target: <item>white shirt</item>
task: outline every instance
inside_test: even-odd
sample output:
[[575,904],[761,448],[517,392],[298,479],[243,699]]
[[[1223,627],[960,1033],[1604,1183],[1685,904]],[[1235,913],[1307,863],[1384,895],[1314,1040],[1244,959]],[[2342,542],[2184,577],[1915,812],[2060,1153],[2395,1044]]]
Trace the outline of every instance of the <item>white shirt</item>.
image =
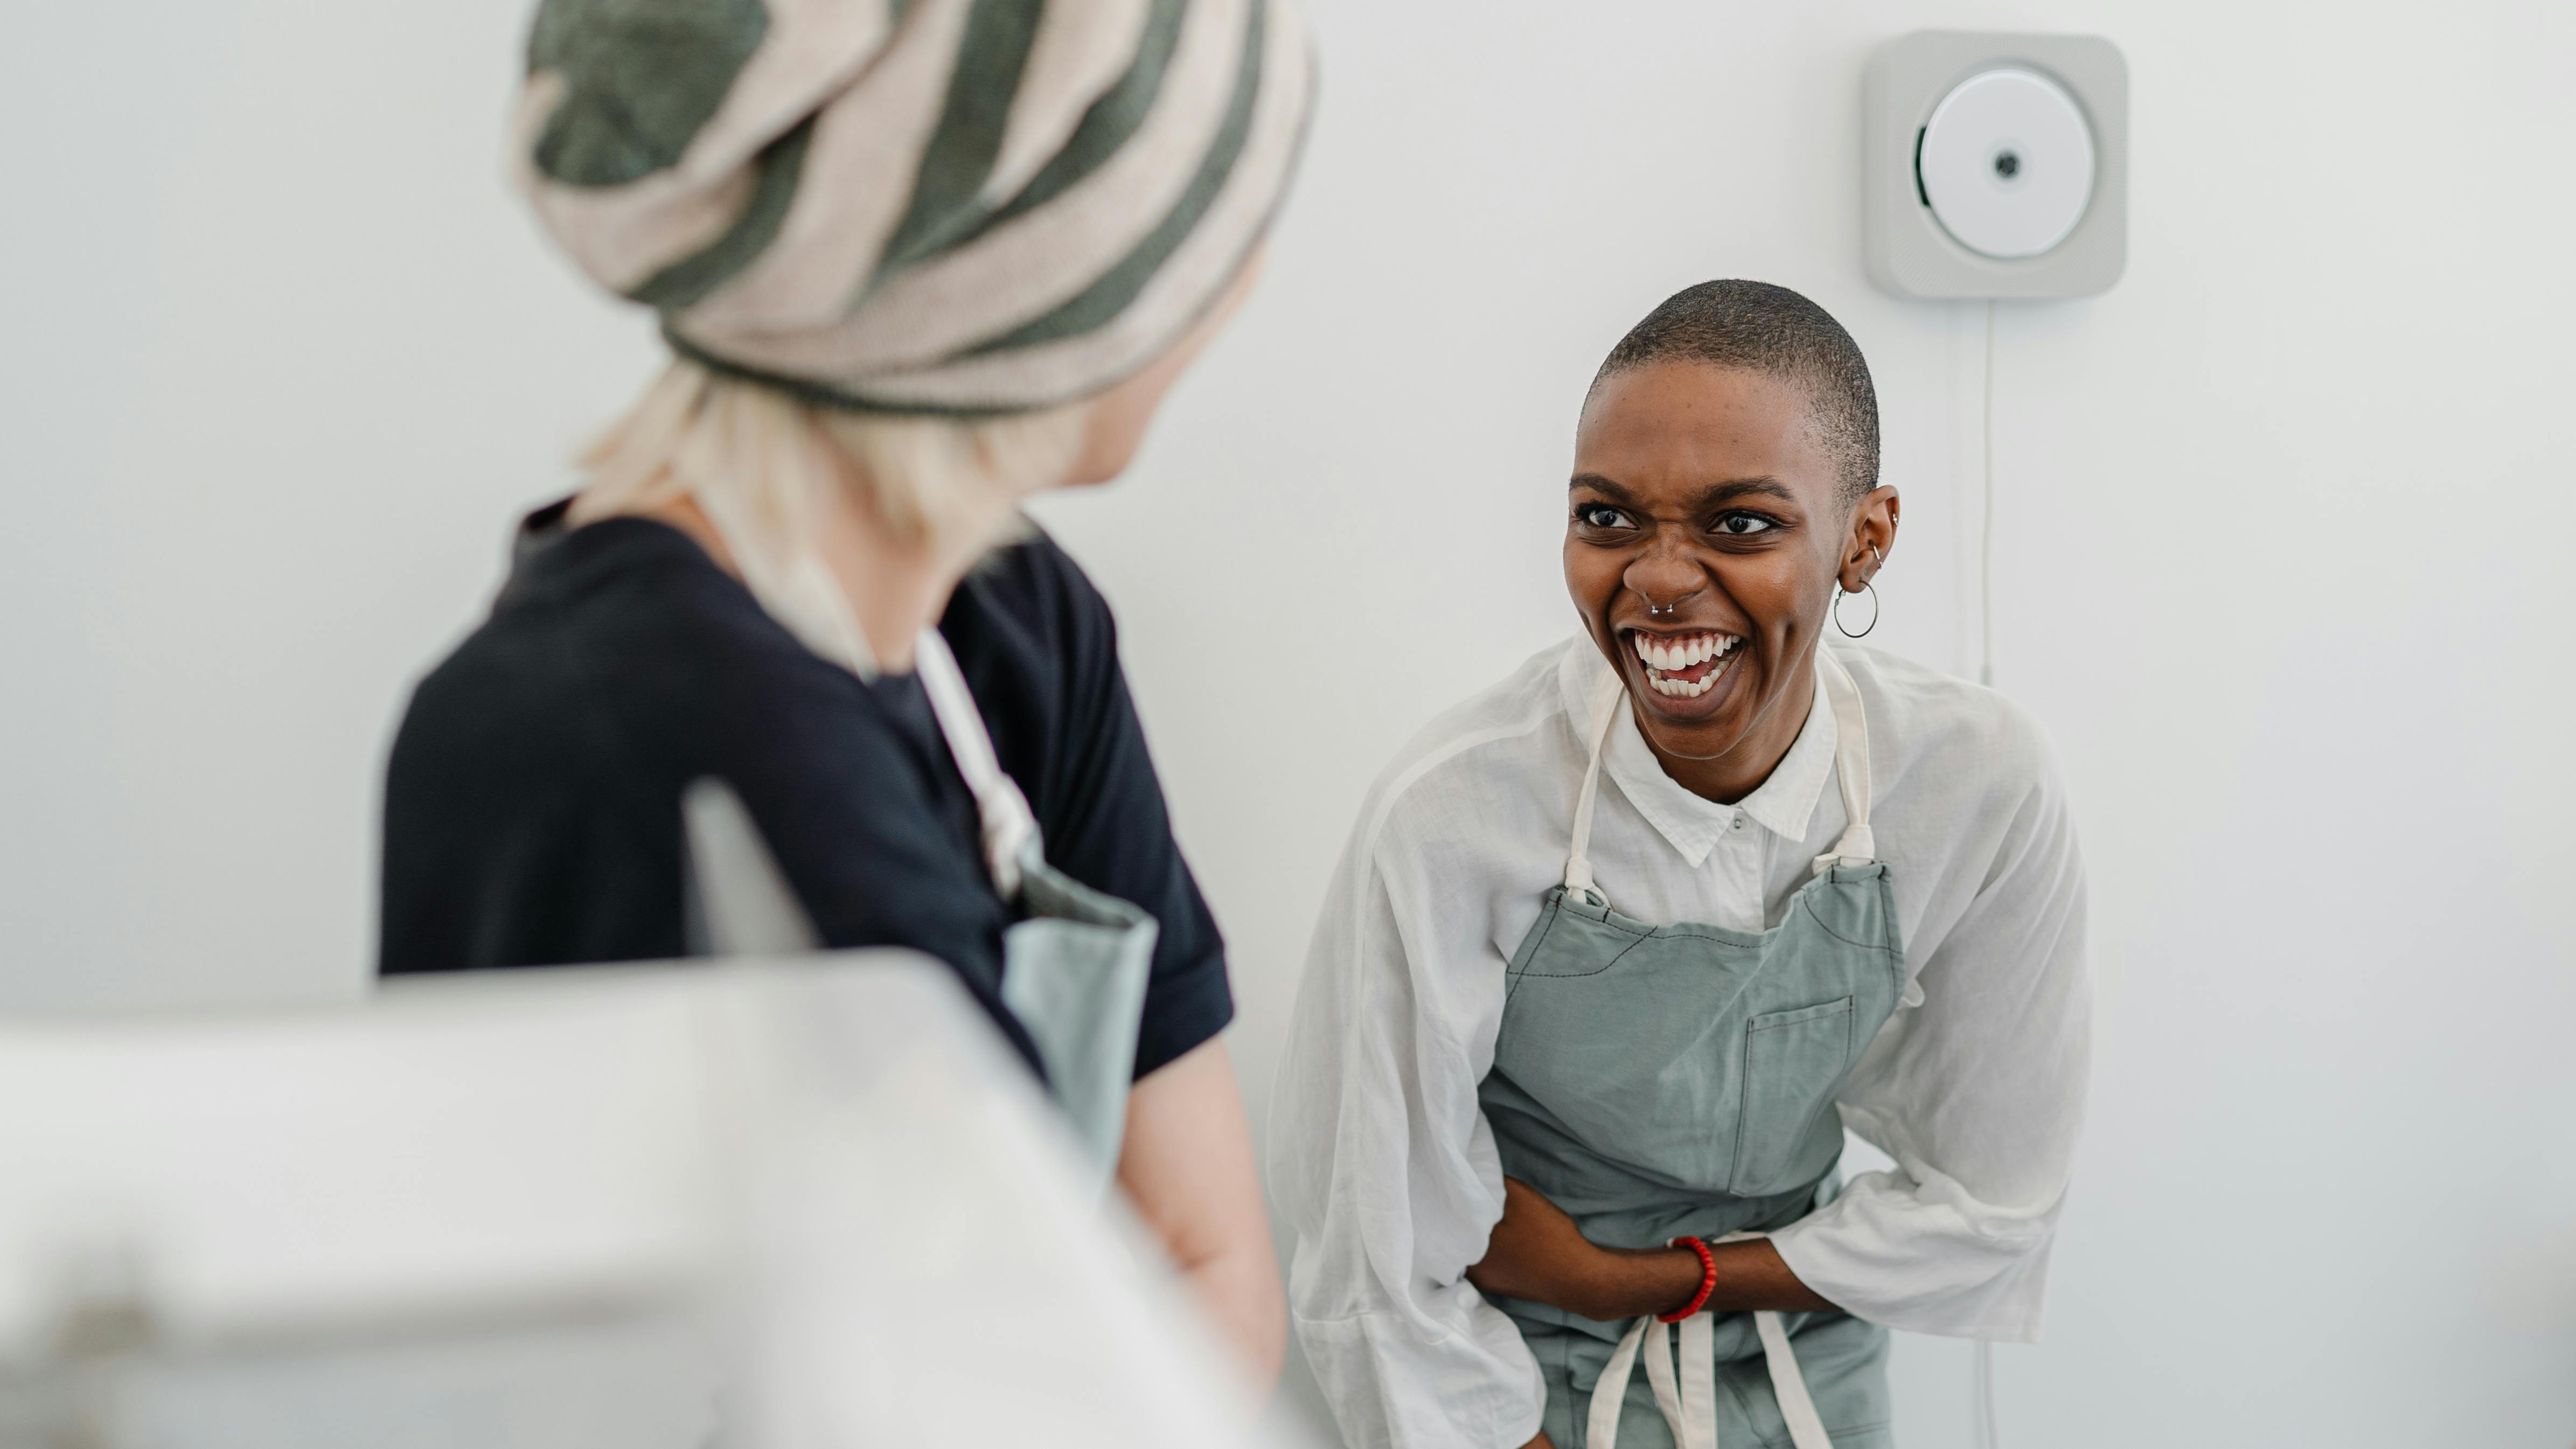
[[[1608,665],[1580,634],[1434,722],[1377,780],[1346,850],[1317,927],[1275,1096],[1272,1185],[1294,1240],[1290,1287],[1293,1322],[1351,1446],[1519,1446],[1537,1432],[1544,1393],[1517,1328],[1462,1277],[1483,1252],[1503,1202],[1499,1158],[1476,1092],[1493,1061],[1508,962],[1565,869],[1571,819],[1588,752],[1581,726]],[[1837,1098],[1845,1127],[1895,1160],[1895,1170],[1858,1175],[1831,1204],[1774,1235],[1775,1247],[1804,1284],[1859,1317],[1912,1331],[2028,1342],[2039,1334],[2047,1259],[2078,1136],[2090,1049],[2082,870],[2064,791],[2037,726],[2001,696],[1877,650],[1838,646],[1863,700],[1874,776],[1873,835],[1891,876],[1908,969],[1904,996]],[[1834,710],[1819,690],[1801,733],[1766,782],[1733,807],[1699,798],[1667,777],[1624,710],[1610,731],[1591,852],[1600,887],[1625,916],[1760,930],[1773,926],[1847,822],[1834,777]]]

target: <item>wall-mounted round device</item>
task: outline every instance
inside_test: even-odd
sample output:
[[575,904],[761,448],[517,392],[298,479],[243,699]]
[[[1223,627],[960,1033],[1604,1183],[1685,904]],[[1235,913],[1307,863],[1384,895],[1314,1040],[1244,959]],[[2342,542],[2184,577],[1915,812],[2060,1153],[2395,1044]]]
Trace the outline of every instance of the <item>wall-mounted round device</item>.
[[2049,77],[2026,69],[1998,68],[1971,76],[1941,99],[1921,133],[1915,165],[1923,199],[1945,231],[1962,245],[1983,256],[2008,260],[2040,256],[2063,242],[2083,217],[2093,194],[2095,164],[2090,129],[2074,98]]
[[1918,31],[1884,47],[1871,66],[1866,124],[1867,252],[1872,277],[1890,291],[1917,297],[2070,297],[2102,292],[2117,280],[2125,262],[2125,66],[2115,46],[2096,37]]

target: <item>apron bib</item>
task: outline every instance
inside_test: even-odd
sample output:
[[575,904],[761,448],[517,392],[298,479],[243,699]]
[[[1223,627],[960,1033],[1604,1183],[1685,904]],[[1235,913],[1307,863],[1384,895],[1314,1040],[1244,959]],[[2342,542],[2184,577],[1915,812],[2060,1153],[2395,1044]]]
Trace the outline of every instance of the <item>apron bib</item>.
[[[1596,886],[1587,854],[1604,746],[1627,696],[1615,674],[1602,689],[1574,819],[1565,884],[1550,891],[1510,964],[1493,1068],[1478,1090],[1505,1174],[1526,1181],[1570,1214],[1594,1243],[1644,1249],[1689,1234],[1714,1242],[1758,1236],[1802,1218],[1833,1197],[1844,1132],[1833,1103],[1851,1069],[1898,1004],[1905,971],[1887,866],[1874,858],[1866,729],[1856,688],[1844,666],[1820,649],[1815,671],[1837,719],[1836,771],[1850,824],[1833,851],[1819,858],[1779,926],[1757,934],[1692,923],[1656,925],[1619,915]],[[1548,1397],[1543,1426],[1559,1449],[1792,1446],[1796,1449],[1878,1449],[1888,1443],[1884,1329],[1841,1313],[1698,1313],[1672,1330],[1651,1318],[1603,1324],[1542,1304],[1499,1298],[1538,1360]]]

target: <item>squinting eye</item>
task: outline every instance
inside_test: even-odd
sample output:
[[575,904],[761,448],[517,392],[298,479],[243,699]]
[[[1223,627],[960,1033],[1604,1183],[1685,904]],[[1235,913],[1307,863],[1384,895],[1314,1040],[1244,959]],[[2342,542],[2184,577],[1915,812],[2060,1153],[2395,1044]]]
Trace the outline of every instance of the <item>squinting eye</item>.
[[1716,524],[1718,532],[1737,535],[1747,535],[1771,530],[1775,526],[1770,521],[1751,514],[1734,513],[1723,516]]

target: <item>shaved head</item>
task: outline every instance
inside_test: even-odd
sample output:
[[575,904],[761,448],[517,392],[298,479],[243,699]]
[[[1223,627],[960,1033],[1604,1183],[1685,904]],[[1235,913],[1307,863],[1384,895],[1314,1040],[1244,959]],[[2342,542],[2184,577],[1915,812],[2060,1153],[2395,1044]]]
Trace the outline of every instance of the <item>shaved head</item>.
[[1877,486],[1880,448],[1878,414],[1871,375],[1856,342],[1830,314],[1800,293],[1771,284],[1740,279],[1700,283],[1669,297],[1627,333],[1608,355],[1591,385],[1594,392],[1609,377],[1658,362],[1681,361],[1755,372],[1794,383],[1805,391],[1813,434],[1834,462],[1844,503],[1854,503]]

